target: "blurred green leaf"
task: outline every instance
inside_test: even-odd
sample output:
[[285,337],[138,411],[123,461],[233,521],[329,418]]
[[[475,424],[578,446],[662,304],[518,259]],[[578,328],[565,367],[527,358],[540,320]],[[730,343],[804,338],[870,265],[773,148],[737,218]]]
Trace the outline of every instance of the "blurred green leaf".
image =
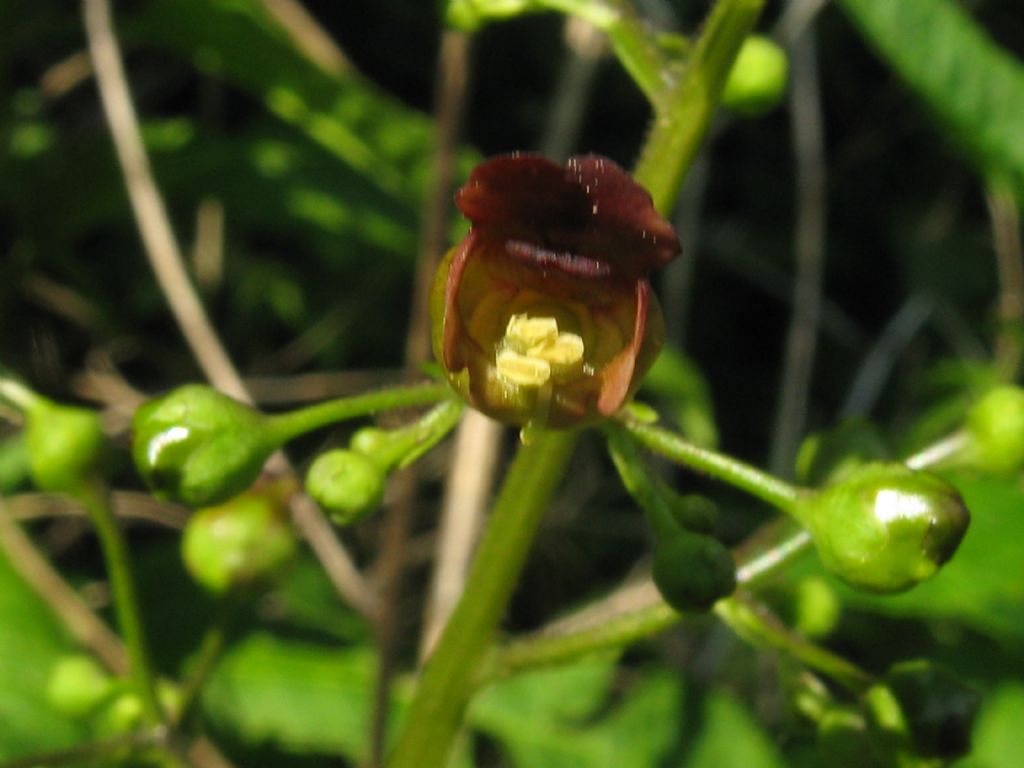
[[1021,726],[1024,721],[1024,685],[1020,682],[1004,683],[988,698],[975,723],[972,738],[972,750],[968,757],[956,763],[956,768],[1009,768],[1017,763],[1024,752],[1024,730]]
[[643,391],[665,402],[673,419],[684,435],[697,444],[706,447],[713,447],[717,444],[718,438],[709,386],[700,370],[690,359],[677,349],[666,345],[644,380],[642,386]]
[[960,3],[949,0],[840,0],[840,4],[883,57],[939,118],[954,139],[985,172],[1002,172],[1013,174],[1020,185],[1024,178],[1024,65],[994,43]]
[[615,669],[612,662],[593,661],[560,668],[526,673],[498,683],[481,693],[473,702],[469,716],[472,725],[496,739],[518,768],[610,768],[656,766],[674,742],[681,706],[680,687],[670,675],[662,674],[646,677],[632,686],[610,711],[598,710],[609,695]]
[[47,701],[45,693],[50,673],[59,658],[74,648],[48,609],[21,580],[4,556],[0,553],[0,682],[0,759],[71,746],[87,739],[87,729],[82,725],[54,711]]
[[362,646],[338,649],[286,640],[258,632],[246,638],[228,652],[204,692],[203,704],[205,713],[219,728],[233,732],[250,745],[271,744],[282,749],[299,753],[317,752],[339,754],[361,763],[368,757],[369,718],[372,710],[375,658],[372,649]]
[[782,768],[784,764],[771,740],[746,709],[730,695],[719,693],[711,693],[704,702],[702,727],[688,759],[682,764],[686,768],[720,768],[724,766],[741,766],[745,768]]

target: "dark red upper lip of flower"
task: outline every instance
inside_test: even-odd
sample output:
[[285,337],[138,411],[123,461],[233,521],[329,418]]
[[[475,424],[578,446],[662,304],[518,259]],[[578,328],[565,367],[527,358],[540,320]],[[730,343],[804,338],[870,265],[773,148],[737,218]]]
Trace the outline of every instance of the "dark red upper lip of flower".
[[583,278],[602,277],[616,272],[632,279],[640,279],[680,255],[680,244],[675,230],[655,209],[650,195],[613,161],[594,155],[573,157],[563,166],[539,155],[517,154],[496,157],[477,166],[456,196],[456,204],[476,229],[485,231],[489,238],[504,239],[508,254],[544,268]]

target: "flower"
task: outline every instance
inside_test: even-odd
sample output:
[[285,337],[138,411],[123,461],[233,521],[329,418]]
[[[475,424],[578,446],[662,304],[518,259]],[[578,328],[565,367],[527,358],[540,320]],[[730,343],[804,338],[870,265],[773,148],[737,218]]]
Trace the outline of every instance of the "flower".
[[661,311],[646,276],[681,252],[676,232],[654,208],[650,195],[613,161],[594,155],[571,158],[564,167],[538,155],[498,156],[479,165],[456,195],[456,204],[473,225],[467,235],[444,259],[435,282],[432,300],[435,352],[454,387],[478,410],[507,423],[555,428],[572,426],[615,413],[633,392],[661,348],[664,332]]

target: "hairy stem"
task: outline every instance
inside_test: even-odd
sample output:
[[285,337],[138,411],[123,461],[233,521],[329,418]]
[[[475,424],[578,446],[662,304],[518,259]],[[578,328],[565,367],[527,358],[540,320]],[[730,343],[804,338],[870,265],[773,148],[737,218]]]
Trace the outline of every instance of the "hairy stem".
[[338,422],[386,410],[435,404],[451,397],[451,389],[445,384],[427,382],[411,386],[394,388],[331,400],[297,410],[268,417],[268,428],[275,444],[283,444],[301,435]]
[[480,544],[467,581],[471,586],[460,601],[425,669],[407,718],[407,723],[389,763],[390,768],[433,768],[444,764],[459,727],[471,690],[476,669],[493,637],[515,585],[539,523],[572,452],[576,434],[569,432],[546,432],[538,435],[530,444],[522,446],[509,470]]
[[729,484],[754,496],[789,514],[793,512],[794,506],[801,493],[801,489],[750,465],[744,463],[730,456],[696,446],[669,430],[624,419],[616,428],[625,430],[647,448],[666,457],[675,462]]
[[654,124],[637,166],[636,176],[649,190],[659,210],[665,212],[673,208],[684,176],[694,159],[705,135],[725,82],[741,45],[758,20],[765,0],[719,0],[708,18],[678,83],[672,84],[669,96],[657,104]]

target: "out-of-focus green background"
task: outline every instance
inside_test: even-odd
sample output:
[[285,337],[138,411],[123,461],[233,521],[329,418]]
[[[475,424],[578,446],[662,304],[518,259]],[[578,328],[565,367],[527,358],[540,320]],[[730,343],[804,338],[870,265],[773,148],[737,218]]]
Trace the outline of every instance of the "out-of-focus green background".
[[[143,0],[116,4],[118,30],[153,167],[203,301],[234,360],[269,406],[358,390],[396,376],[403,363],[413,277],[435,142],[432,108],[442,13],[424,0],[307,0],[303,5],[347,57],[325,67],[297,43],[268,0]],[[1018,0],[836,0],[815,18],[828,202],[824,300],[806,422],[816,430],[847,416],[872,418],[901,455],[956,427],[973,396],[993,382],[999,284],[987,194],[1024,195],[1024,13]],[[0,1],[0,362],[55,399],[98,403],[123,427],[124,383],[147,394],[200,378],[145,260],[90,71],[77,2]],[[662,368],[652,393],[691,433],[759,466],[768,463],[794,276],[794,172],[790,111],[783,105],[758,118],[720,117],[677,216],[687,253],[658,281],[677,365]],[[627,656],[529,675],[497,685],[475,702],[469,717],[479,766],[799,766],[816,764],[813,733],[790,706],[791,663],[750,649],[708,618],[631,649]],[[1019,480],[955,478],[976,515],[960,554],[936,580],[896,599],[864,598],[824,582],[810,556],[769,586],[768,596],[788,621],[813,621],[821,593],[838,598],[840,615],[826,626],[821,641],[875,672],[898,660],[923,656],[944,662],[985,695],[973,751],[962,767],[1014,768],[1024,753],[1024,495]],[[311,558],[245,616],[202,704],[212,735],[240,766],[354,765],[365,756],[374,661],[367,627],[338,601]],[[588,444],[538,543],[510,616],[510,629],[528,629],[619,582],[647,549],[646,533],[594,444]],[[484,27],[474,41],[456,181],[483,155],[551,147],[560,82],[571,65],[562,16],[538,13]],[[100,724],[56,712],[45,693],[53,665],[74,646],[47,609],[0,558],[0,759],[96,737]],[[158,667],[177,676],[215,608],[180,570],[177,533],[137,525],[130,531]],[[612,56],[604,55],[584,79],[579,128],[568,151],[603,153],[627,167],[634,161],[650,116],[646,102]],[[29,528],[63,573],[102,611],[108,607],[95,545],[78,521],[59,518]],[[714,494],[723,509],[721,536],[734,543],[766,518],[766,510],[680,474],[679,487]],[[0,493],[29,502],[11,426],[0,426]],[[708,2],[653,0],[640,5],[662,23],[692,32]],[[402,615],[405,659],[413,660],[422,589],[411,583]],[[430,537],[441,464],[428,468],[416,535]],[[346,537],[361,560],[370,561],[377,531],[372,521]],[[770,31],[785,4],[769,2],[763,27]],[[126,466],[118,485],[139,487]]]

